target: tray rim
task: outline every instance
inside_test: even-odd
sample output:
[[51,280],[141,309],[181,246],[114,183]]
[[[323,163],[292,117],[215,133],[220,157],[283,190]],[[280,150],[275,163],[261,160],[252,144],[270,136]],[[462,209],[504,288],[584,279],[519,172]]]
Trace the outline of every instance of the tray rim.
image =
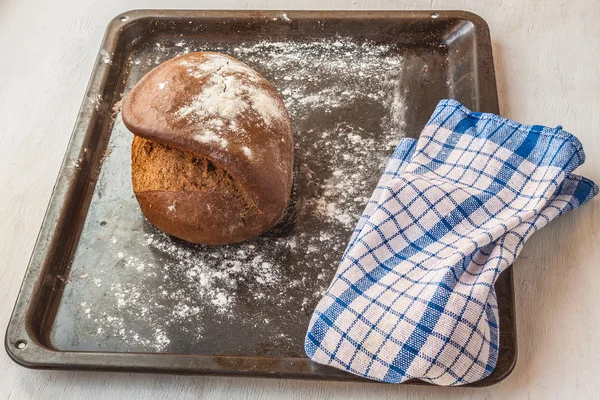
[[[196,19],[237,18],[246,17],[269,19],[281,17],[284,12],[294,19],[318,19],[369,18],[403,20],[434,18],[443,19],[461,19],[472,23],[476,27],[478,47],[484,44],[492,60],[491,38],[487,22],[480,16],[469,11],[451,10],[271,10],[203,10],[135,9],[118,14],[108,23],[74,127],[31,257],[8,324],[5,336],[5,349],[12,360],[23,367],[34,369],[93,370],[201,375],[217,375],[367,382],[375,382],[340,370],[314,363],[310,359],[297,357],[217,356],[176,353],[136,353],[61,351],[46,346],[37,340],[29,322],[33,316],[34,294],[43,284],[44,271],[52,255],[51,251],[58,240],[54,233],[57,222],[65,217],[66,203],[74,189],[73,178],[78,172],[73,166],[80,156],[85,137],[90,133],[98,112],[88,100],[102,93],[108,79],[111,65],[103,61],[103,54],[114,54],[119,38],[127,26],[148,18],[168,18],[187,17]],[[484,65],[478,59],[476,67],[477,74],[483,69],[489,76],[494,92],[487,95],[485,108],[495,113],[499,112],[494,66]],[[496,384],[508,377],[514,368],[518,352],[516,338],[513,361],[505,373],[494,380],[466,385],[480,387]],[[512,311],[514,316],[514,287],[512,270],[509,266],[510,283],[513,300]],[[431,385],[422,381],[412,380],[404,384]],[[26,342],[24,349],[17,348],[18,342]],[[239,369],[233,370],[228,366],[236,362]]]

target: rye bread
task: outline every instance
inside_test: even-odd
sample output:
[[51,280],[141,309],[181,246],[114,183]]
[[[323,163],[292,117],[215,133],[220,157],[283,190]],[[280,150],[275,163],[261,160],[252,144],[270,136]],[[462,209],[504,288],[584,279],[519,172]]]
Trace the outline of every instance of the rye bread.
[[292,182],[293,138],[290,120],[282,100],[269,82],[248,66],[226,55],[208,52],[200,52],[177,57],[160,65],[143,77],[127,96],[123,108],[123,122],[134,135],[132,147],[132,181],[135,194],[143,213],[150,222],[166,233],[191,242],[207,244],[224,244],[237,242],[258,236],[274,226],[281,217],[289,198]]

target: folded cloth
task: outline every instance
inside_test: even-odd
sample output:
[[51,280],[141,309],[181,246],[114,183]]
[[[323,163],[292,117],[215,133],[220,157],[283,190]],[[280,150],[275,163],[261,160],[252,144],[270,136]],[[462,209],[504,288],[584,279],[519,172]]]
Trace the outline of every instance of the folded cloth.
[[559,215],[580,206],[598,193],[598,187],[590,180],[570,174],[586,158],[580,142],[560,127],[527,126],[490,114],[472,112],[454,100],[443,100],[438,105],[418,140],[403,139],[390,160],[354,232],[334,278],[311,318],[305,342],[306,353],[313,361],[330,365],[373,380],[396,383],[415,378],[439,385],[462,385],[485,378],[495,369],[498,353],[498,312],[494,283],[501,272],[511,265],[531,234]]

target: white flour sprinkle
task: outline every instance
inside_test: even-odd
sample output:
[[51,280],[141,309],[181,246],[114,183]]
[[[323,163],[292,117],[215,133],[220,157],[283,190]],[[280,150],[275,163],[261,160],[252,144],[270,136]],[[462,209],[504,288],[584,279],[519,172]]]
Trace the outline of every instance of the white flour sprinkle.
[[[270,53],[270,68],[281,73],[274,79],[287,82],[281,93],[285,99],[286,106],[292,115],[295,109],[321,107],[320,111],[331,112],[334,108],[347,107],[358,100],[385,101],[390,110],[394,108],[394,115],[386,117],[403,121],[404,105],[398,87],[398,78],[403,60],[397,56],[389,56],[391,45],[376,45],[369,42],[359,43],[347,38],[340,38],[336,40],[323,40],[305,43],[299,42],[260,42],[251,46],[239,46],[233,49],[235,56],[251,64],[263,58],[265,53]],[[366,88],[375,83],[377,87],[375,91]],[[324,75],[329,75],[329,79],[324,81],[320,78]],[[331,75],[335,76],[335,80],[331,80]]]
[[104,49],[103,48],[100,52],[100,56],[103,63],[106,64],[112,64],[112,54],[106,50]]
[[177,113],[182,119],[191,115],[200,118],[207,116],[211,116],[222,119],[229,119],[233,118],[240,113],[247,107],[247,103],[238,96],[235,91],[224,89],[224,84],[222,79],[214,74],[208,82],[190,104],[179,109]]
[[251,149],[246,146],[242,146],[242,151],[248,158],[252,158],[253,153]]
[[245,79],[252,82],[258,82],[260,79],[259,75],[253,70],[239,62],[215,53],[216,54],[205,54],[204,59],[202,63],[193,62],[188,59],[179,60],[179,64],[185,67],[188,67],[187,72],[192,76],[196,78],[203,78],[209,75],[215,74],[223,77],[235,75],[240,75]]
[[102,103],[102,95],[100,94],[96,94],[96,95],[89,98],[91,103],[93,104],[95,110],[98,111],[100,110],[100,107]]
[[211,301],[212,304],[216,306],[218,310],[220,310],[227,306],[231,301],[231,299],[222,292],[217,292],[215,296]]
[[[269,62],[269,68],[282,72],[269,77],[276,87],[282,88],[281,93],[296,130],[296,152],[305,152],[319,160],[321,168],[328,170],[320,184],[320,197],[311,200],[311,207],[325,218],[349,229],[353,228],[368,199],[364,186],[376,179],[384,164],[403,134],[405,106],[399,78],[402,67],[402,59],[391,52],[391,46],[357,42],[347,38],[310,42],[262,42],[249,46],[234,48],[234,54],[251,65],[260,64],[265,57]],[[347,110],[361,112],[369,105],[378,105],[386,111],[382,114],[372,116],[375,126],[371,123],[359,125],[348,123]],[[334,123],[328,126],[322,123],[315,127],[305,122],[311,114],[321,119],[324,115]],[[374,164],[371,157],[378,154]],[[307,165],[309,170],[314,167]]]
[[170,343],[170,339],[166,336],[164,331],[161,329],[156,329],[155,334],[155,340],[156,344],[155,347],[157,351],[164,350]]
[[251,109],[261,117],[267,125],[272,125],[275,121],[285,119],[285,112],[275,97],[261,87],[254,84],[260,80],[259,75],[251,69],[236,61],[217,54],[206,56],[207,60],[199,64],[184,60],[179,63],[188,67],[188,73],[196,78],[211,77],[205,82],[201,92],[195,96],[191,103],[179,109],[176,113],[180,118],[195,117],[201,124],[206,117],[213,117],[218,119],[227,120],[237,118],[246,110]]
[[[142,58],[134,52],[129,59],[130,68],[142,73],[172,57],[192,51],[211,50],[232,54],[264,75],[282,95],[294,127],[296,147],[295,183],[298,187],[293,228],[281,235],[273,233],[250,242],[235,245],[209,247],[188,245],[159,232],[145,223],[143,230],[111,231],[97,243],[105,248],[106,257],[92,268],[87,262],[94,250],[81,249],[80,262],[73,265],[72,274],[89,274],[90,279],[77,279],[82,294],[77,309],[84,326],[77,333],[110,349],[125,345],[138,351],[178,351],[181,340],[192,345],[205,341],[219,344],[225,328],[228,335],[238,338],[245,332],[260,333],[261,343],[255,338],[245,338],[238,344],[246,350],[259,348],[263,342],[274,343],[292,354],[301,354],[302,333],[297,326],[307,323],[311,313],[333,276],[350,234],[387,160],[403,133],[405,106],[400,83],[402,59],[392,46],[343,38],[302,42],[255,42],[234,47],[205,48],[204,44],[178,38],[169,44],[162,44]],[[251,105],[220,108],[210,103],[179,111],[194,119],[199,109],[204,121],[196,139],[219,143],[219,130],[230,127],[222,115]],[[120,229],[130,229],[132,218],[140,218],[138,206],[133,196],[122,210],[114,210],[110,201],[96,215],[115,215],[105,228],[118,221]],[[130,135],[122,127],[112,133],[125,138],[103,162],[124,165],[129,161]],[[201,76],[222,64],[215,63],[202,70],[190,65],[191,73]],[[215,79],[210,90],[223,93],[224,79]],[[97,187],[110,187],[109,179],[101,176]],[[240,146],[241,153],[252,158],[252,149]],[[130,175],[123,180],[130,185]],[[224,91],[236,89],[233,84]],[[77,288],[68,284],[66,290]]]
[[209,130],[205,130],[203,133],[195,135],[195,140],[202,143],[216,142],[218,144],[223,148],[226,148],[228,144],[227,140],[219,136],[214,132]]

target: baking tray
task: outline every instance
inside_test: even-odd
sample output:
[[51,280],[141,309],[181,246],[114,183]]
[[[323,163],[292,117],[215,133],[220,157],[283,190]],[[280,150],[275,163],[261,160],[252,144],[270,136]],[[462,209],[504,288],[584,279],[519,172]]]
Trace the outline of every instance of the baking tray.
[[[398,140],[404,136],[417,137],[436,104],[441,98],[455,98],[474,110],[498,113],[498,106],[489,31],[486,22],[472,13],[457,11],[392,11],[370,12],[305,11],[132,11],[118,16],[109,24],[76,125],[4,340],[9,355],[20,365],[33,368],[84,369],[193,374],[211,374],[350,381],[366,381],[349,373],[310,362],[303,352],[303,339],[311,312],[332,278],[351,231]],[[284,98],[293,121],[296,149],[293,196],[282,223],[257,240],[229,246],[213,247],[191,245],[160,233],[143,218],[132,192],[130,180],[130,146],[132,137],[123,126],[119,111],[123,96],[147,71],[175,55],[198,50],[222,51],[241,59],[269,79]],[[512,269],[507,269],[496,282],[501,328],[498,366],[489,377],[470,386],[486,386],[500,381],[512,371],[517,354]]]

